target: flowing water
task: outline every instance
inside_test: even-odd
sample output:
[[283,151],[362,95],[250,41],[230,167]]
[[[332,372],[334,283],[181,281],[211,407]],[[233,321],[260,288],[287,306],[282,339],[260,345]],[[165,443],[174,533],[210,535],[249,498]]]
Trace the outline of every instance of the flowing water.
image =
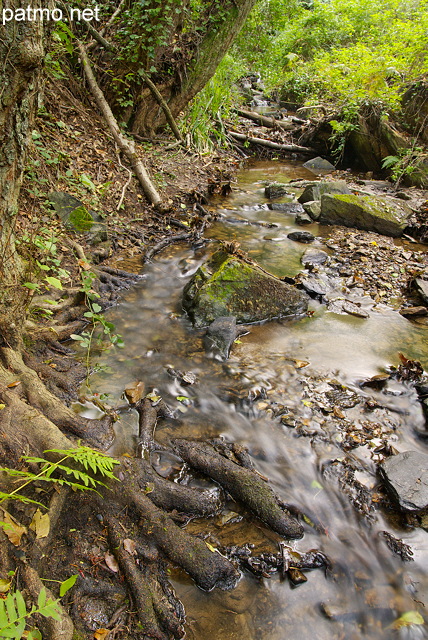
[[[428,533],[422,528],[405,527],[387,508],[375,510],[367,519],[352,505],[352,490],[344,491],[337,471],[346,460],[355,466],[355,478],[370,491],[379,484],[375,465],[383,458],[377,447],[382,430],[390,432],[389,440],[397,451],[426,449],[425,442],[416,435],[425,428],[421,410],[412,388],[391,380],[382,392],[360,387],[360,382],[399,363],[398,351],[421,361],[428,369],[427,328],[408,321],[386,305],[376,305],[360,293],[360,303],[371,311],[368,319],[332,313],[315,301],[310,305],[314,315],[297,320],[284,319],[253,326],[233,347],[230,359],[224,362],[206,356],[202,342],[203,331],[194,330],[180,309],[181,290],[189,278],[214,249],[214,241],[197,248],[173,246],[144,267],[142,279],[108,315],[125,341],[125,348],[100,357],[99,362],[111,369],[92,376],[93,391],[111,394],[110,404],[120,404],[122,391],[134,380],[143,380],[150,391],[154,387],[170,406],[177,408],[181,417],[178,423],[159,424],[157,435],[160,441],[169,435],[200,438],[220,436],[247,446],[261,474],[267,475],[282,498],[322,522],[324,534],[307,525],[304,538],[290,545],[299,552],[317,548],[331,559],[331,569],[307,572],[308,581],[297,588],[279,577],[258,579],[246,574],[233,592],[202,593],[182,571],[173,571],[173,583],[187,611],[186,633],[188,638],[218,640],[282,640],[299,637],[303,639],[428,638],[425,625],[414,625],[395,631],[392,624],[404,613],[422,608],[428,594]],[[308,171],[292,163],[277,162],[257,162],[241,172],[232,195],[213,204],[221,218],[209,229],[209,239],[237,240],[247,253],[267,269],[279,275],[294,275],[301,270],[300,258],[307,246],[286,239],[287,233],[295,227],[292,216],[268,209],[263,193],[263,180],[287,181],[293,178],[312,178]],[[202,524],[190,523],[190,531],[210,531],[209,544],[218,545],[253,543],[256,551],[277,551],[278,538],[249,517],[233,503],[225,514]],[[136,413],[129,411],[116,424],[117,437],[113,453],[133,452],[138,429]],[[360,403],[343,404],[338,418],[328,407],[324,413],[313,410],[313,398],[324,401],[327,393],[338,389],[352,398],[357,393]],[[373,431],[373,438],[363,439],[360,446],[342,449],[341,419],[361,433],[364,425]],[[404,562],[388,550],[381,532],[387,530],[412,547],[414,561]],[[167,365],[182,371],[193,371],[199,383],[186,388],[168,374]],[[154,461],[165,476],[177,462],[160,458]],[[312,224],[309,228],[317,237],[316,247],[329,232]],[[275,223],[274,227],[248,223]],[[365,400],[375,403],[369,411]]]

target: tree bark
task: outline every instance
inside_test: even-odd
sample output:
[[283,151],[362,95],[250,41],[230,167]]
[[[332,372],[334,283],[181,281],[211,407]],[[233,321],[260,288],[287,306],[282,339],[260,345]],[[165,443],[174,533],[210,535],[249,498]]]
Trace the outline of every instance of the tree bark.
[[[200,41],[194,48],[190,59],[184,69],[172,69],[172,75],[162,83],[156,83],[159,91],[168,106],[174,119],[204,87],[214,74],[218,66],[242,27],[246,18],[257,0],[225,0],[212,8],[213,17]],[[133,117],[132,132],[137,134],[152,137],[155,132],[166,124],[165,113],[160,109],[149,88],[143,87],[141,91]]]
[[[25,309],[29,291],[22,286],[24,279],[24,267],[17,253],[15,240],[18,199],[27,157],[28,139],[31,130],[41,84],[41,67],[44,56],[44,45],[45,27],[42,21],[28,21],[18,22],[13,20],[0,27],[0,223],[0,342],[16,348],[20,343],[21,331],[25,316]],[[46,3],[38,0],[32,3],[33,8],[46,8]],[[7,6],[13,11],[21,4],[16,0],[12,0]]]

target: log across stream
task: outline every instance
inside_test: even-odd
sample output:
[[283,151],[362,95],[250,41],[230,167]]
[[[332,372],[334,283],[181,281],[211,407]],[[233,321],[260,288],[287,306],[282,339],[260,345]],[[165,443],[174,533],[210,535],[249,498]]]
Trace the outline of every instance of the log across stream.
[[[299,320],[279,320],[255,326],[234,345],[227,362],[207,357],[203,345],[203,330],[194,330],[180,308],[180,294],[189,277],[213,250],[213,242],[194,248],[179,246],[169,248],[144,267],[143,278],[108,315],[125,341],[125,348],[93,359],[108,368],[91,376],[92,391],[110,394],[109,404],[120,405],[123,389],[138,379],[176,411],[179,421],[158,420],[156,438],[161,441],[215,439],[246,446],[257,472],[269,478],[274,489],[286,506],[303,514],[304,536],[278,546],[279,536],[269,530],[231,498],[225,511],[207,519],[191,521],[186,528],[191,533],[209,532],[207,544],[234,552],[234,547],[251,543],[259,567],[250,567],[234,590],[204,592],[182,571],[174,568],[170,576],[187,612],[186,637],[196,640],[282,640],[295,637],[321,640],[347,638],[359,639],[395,637],[394,625],[400,616],[426,602],[428,591],[428,534],[424,529],[397,517],[384,492],[377,473],[384,442],[399,451],[427,449],[417,434],[425,429],[422,411],[412,387],[391,378],[381,390],[362,386],[362,382],[399,364],[399,351],[428,367],[427,328],[408,321],[387,305],[370,306],[366,299],[358,302],[371,308],[367,319],[333,313],[315,299],[311,305],[312,315]],[[292,277],[302,269],[300,258],[307,247],[286,238],[295,227],[293,215],[269,209],[263,194],[263,180],[311,179],[311,175],[293,163],[257,163],[242,172],[232,195],[213,204],[221,218],[207,231],[210,239],[236,240],[249,255],[274,274]],[[330,560],[326,569],[306,572],[307,582],[296,574],[295,584],[276,571],[269,577],[269,567],[315,548]],[[202,475],[189,475],[175,456],[161,451],[151,455],[156,471],[167,478],[176,473],[176,481],[211,489],[215,486]],[[136,410],[120,414],[113,454],[134,453],[139,436],[139,420]],[[427,638],[423,625],[406,628],[406,638]],[[204,471],[212,451],[200,450],[199,471]],[[316,237],[327,238],[330,230],[313,225],[308,228]],[[195,374],[190,385],[170,370]],[[185,460],[189,453],[178,443],[177,450]],[[401,540],[392,551],[389,535]],[[95,417],[96,408],[80,407]]]

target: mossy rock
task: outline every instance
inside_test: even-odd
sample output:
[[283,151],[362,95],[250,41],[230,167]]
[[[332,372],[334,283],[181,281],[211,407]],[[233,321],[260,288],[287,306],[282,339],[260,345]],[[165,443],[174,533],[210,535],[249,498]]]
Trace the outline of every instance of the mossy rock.
[[72,226],[76,231],[83,233],[91,231],[94,224],[94,220],[88,210],[82,205],[73,210],[69,215],[68,224]]
[[215,319],[225,316],[235,316],[238,323],[251,323],[279,317],[303,315],[306,311],[309,299],[307,295],[272,275],[265,272],[259,267],[221,249],[214,253],[212,257],[198,269],[183,291],[183,306],[196,328],[210,325]]
[[298,200],[299,203],[304,204],[314,201],[320,201],[322,194],[349,194],[351,193],[346,182],[344,181],[320,181],[318,182],[313,182],[307,185]]
[[342,195],[332,195],[326,194],[321,196],[321,212],[319,220],[320,224],[338,225],[376,232],[383,235],[395,237],[401,236],[406,228],[408,219],[413,211],[403,202],[390,198],[384,198],[372,196]]

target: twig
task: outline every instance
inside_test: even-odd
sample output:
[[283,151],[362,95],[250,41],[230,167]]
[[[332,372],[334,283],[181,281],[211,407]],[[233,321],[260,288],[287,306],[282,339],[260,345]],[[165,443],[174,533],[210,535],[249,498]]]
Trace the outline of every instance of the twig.
[[132,171],[123,165],[120,159],[119,155],[116,150],[118,162],[121,167],[127,171],[129,175],[127,180],[122,189],[121,198],[120,196],[119,202],[117,206],[117,210],[118,212],[121,208],[125,196],[126,190],[130,184],[132,179]]

